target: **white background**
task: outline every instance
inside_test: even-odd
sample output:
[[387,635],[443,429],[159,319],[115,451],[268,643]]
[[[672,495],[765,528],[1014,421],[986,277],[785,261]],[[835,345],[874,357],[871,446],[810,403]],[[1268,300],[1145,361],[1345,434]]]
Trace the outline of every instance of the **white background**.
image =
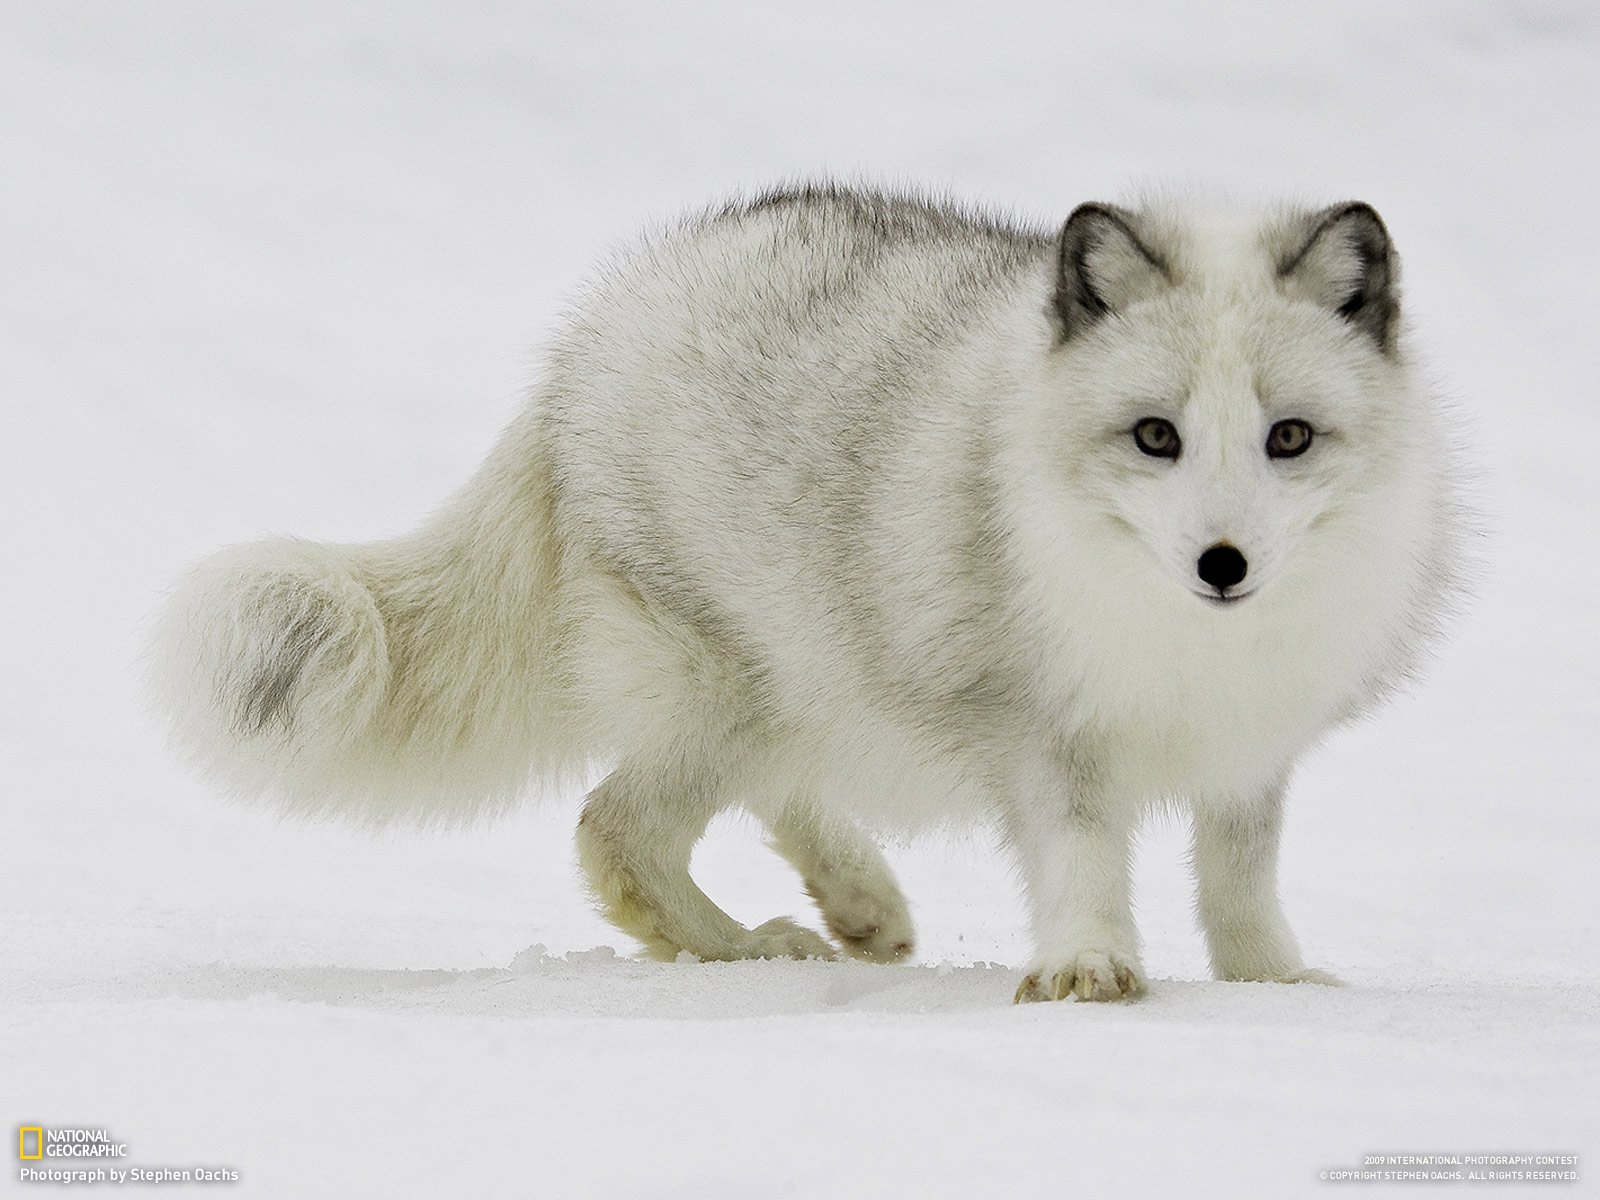
[[[8,0],[0,10],[0,1123],[107,1126],[145,1165],[229,1164],[247,1195],[872,1196],[1323,1194],[1316,1175],[1374,1152],[1600,1151],[1597,612],[1600,14],[1591,3],[1127,4],[642,4],[78,3]],[[1400,245],[1419,344],[1458,415],[1486,522],[1478,596],[1423,682],[1370,721],[1332,737],[1298,772],[1285,844],[1284,897],[1311,959],[1348,979],[1346,990],[1210,983],[1190,915],[1180,827],[1149,829],[1136,880],[1152,992],[1134,1006],[1009,1005],[1027,948],[1014,880],[985,832],[891,847],[921,930],[916,964],[647,964],[588,908],[571,862],[576,797],[554,797],[490,828],[445,836],[289,825],[221,801],[168,757],[136,687],[141,632],[166,583],[209,549],[275,532],[360,540],[404,531],[468,476],[537,373],[537,348],[596,258],[648,225],[743,188],[822,171],[929,184],[1046,219],[1156,179],[1377,205]],[[719,823],[696,862],[702,883],[743,921],[810,912],[793,879],[747,826]]]

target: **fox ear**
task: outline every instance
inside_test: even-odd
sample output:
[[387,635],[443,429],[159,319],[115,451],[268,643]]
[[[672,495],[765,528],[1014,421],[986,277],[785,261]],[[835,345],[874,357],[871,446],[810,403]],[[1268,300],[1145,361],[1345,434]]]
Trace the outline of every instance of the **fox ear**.
[[1278,275],[1288,291],[1324,306],[1371,338],[1383,353],[1393,354],[1399,308],[1399,264],[1387,231],[1377,212],[1365,203],[1351,202],[1327,208],[1307,218],[1290,253],[1279,264]]
[[1088,203],[1075,208],[1060,234],[1058,272],[1053,307],[1060,324],[1060,339],[1065,342],[1107,315],[1113,314],[1171,281],[1169,268],[1164,258],[1147,246],[1138,234],[1133,214],[1111,205]]

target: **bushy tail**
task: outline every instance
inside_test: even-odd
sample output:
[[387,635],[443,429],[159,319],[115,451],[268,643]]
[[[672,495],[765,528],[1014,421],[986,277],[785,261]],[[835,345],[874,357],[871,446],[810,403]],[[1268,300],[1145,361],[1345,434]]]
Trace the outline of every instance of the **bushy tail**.
[[203,562],[181,582],[158,620],[151,659],[154,690],[172,720],[175,738],[202,768],[241,795],[266,798],[298,812],[344,816],[375,824],[401,819],[453,823],[510,804],[529,781],[579,770],[589,751],[575,715],[564,647],[563,555],[552,525],[553,487],[544,456],[513,428],[478,476],[445,512],[410,537],[367,545],[331,545],[288,539],[230,548]]

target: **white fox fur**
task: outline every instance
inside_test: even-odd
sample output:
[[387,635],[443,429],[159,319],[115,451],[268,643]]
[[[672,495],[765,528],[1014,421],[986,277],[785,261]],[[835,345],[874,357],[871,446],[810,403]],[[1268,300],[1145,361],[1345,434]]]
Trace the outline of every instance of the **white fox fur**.
[[[530,782],[610,766],[580,822],[579,852],[601,904],[654,955],[720,958],[847,953],[893,961],[913,946],[907,906],[862,826],[903,830],[964,817],[995,817],[1018,855],[1039,953],[1017,998],[1120,998],[1144,987],[1128,896],[1128,837],[1149,805],[1178,802],[1193,810],[1200,918],[1220,977],[1326,979],[1305,967],[1275,897],[1276,836],[1291,764],[1320,734],[1378,699],[1415,661],[1450,590],[1454,522],[1447,429],[1410,363],[1400,322],[1397,260],[1380,220],[1363,204],[1242,216],[1155,202],[1133,210],[1086,204],[1057,231],[1027,229],[925,201],[823,186],[766,195],[693,221],[617,264],[581,304],[551,352],[545,380],[472,483],[414,536],[361,547],[281,541],[223,551],[183,582],[158,625],[157,681],[182,745],[233,789],[310,813],[458,821],[513,802]],[[688,856],[711,816],[732,804],[757,813],[807,881],[834,941],[785,918],[745,930],[694,887]],[[1219,547],[1246,572],[1227,582],[1198,560]]]

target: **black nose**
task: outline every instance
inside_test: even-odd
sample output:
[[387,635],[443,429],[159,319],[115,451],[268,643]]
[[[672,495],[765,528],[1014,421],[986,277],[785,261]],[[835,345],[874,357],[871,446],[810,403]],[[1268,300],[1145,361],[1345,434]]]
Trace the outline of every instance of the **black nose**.
[[1247,560],[1238,549],[1225,543],[1220,543],[1209,548],[1200,556],[1197,566],[1198,575],[1206,583],[1221,591],[1239,584],[1246,576],[1248,568]]

